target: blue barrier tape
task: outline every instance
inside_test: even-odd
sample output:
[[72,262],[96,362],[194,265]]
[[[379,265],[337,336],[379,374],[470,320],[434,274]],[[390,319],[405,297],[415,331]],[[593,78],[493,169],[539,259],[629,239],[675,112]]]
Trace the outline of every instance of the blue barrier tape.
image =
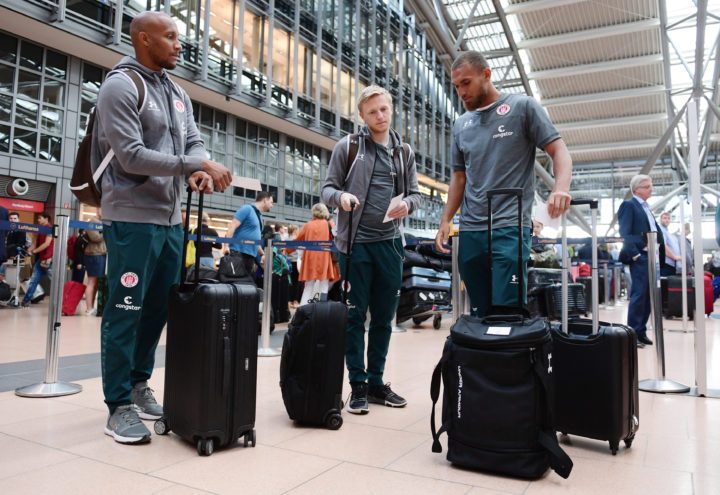
[[[598,244],[615,243],[621,243],[627,240],[630,241],[638,241],[643,240],[643,236],[639,235],[631,235],[633,236],[621,237],[617,236],[599,237],[597,238]],[[544,238],[532,237],[532,245],[543,245],[562,244],[562,238]],[[591,242],[592,238],[567,238],[567,244],[585,244]]]
[[21,231],[32,233],[53,234],[53,226],[44,226],[14,222],[4,221],[4,220],[0,222],[0,230]]
[[[333,241],[273,241],[273,247],[284,249],[295,249],[313,251],[336,252],[338,251]],[[215,243],[228,243],[261,246],[265,245],[263,241],[244,240],[240,240],[232,238],[202,235],[202,242]],[[434,245],[435,241],[431,239],[409,239],[406,245]],[[197,234],[189,234],[188,240],[193,241],[197,241]]]
[[80,229],[80,228],[88,230],[102,231],[104,226],[100,223],[92,222],[87,222],[76,220],[71,219],[69,222],[69,228],[76,228]]

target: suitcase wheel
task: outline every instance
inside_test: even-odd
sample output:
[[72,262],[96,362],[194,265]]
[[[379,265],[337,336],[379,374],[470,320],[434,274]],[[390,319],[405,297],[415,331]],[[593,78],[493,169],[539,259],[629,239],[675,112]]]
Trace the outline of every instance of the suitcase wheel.
[[156,434],[160,435],[164,435],[168,434],[170,430],[168,427],[167,422],[165,418],[161,418],[157,420],[156,420],[154,424],[154,430]]
[[203,439],[202,438],[197,440],[197,451],[200,456],[210,456],[214,451],[214,442],[213,438]]
[[630,448],[632,444],[634,439],[634,434],[633,436],[624,440],[624,441],[626,448]]
[[248,447],[248,443],[252,447],[256,447],[256,432],[254,429],[244,434],[243,447]]
[[338,430],[342,426],[343,422],[342,416],[338,413],[332,413],[326,418],[325,425],[328,429],[333,430]]
[[433,318],[433,328],[437,330],[438,329],[439,329],[441,325],[441,321],[442,317],[440,314],[436,314]]
[[609,442],[611,453],[612,451],[612,455],[616,455],[619,448],[619,441],[611,441]]

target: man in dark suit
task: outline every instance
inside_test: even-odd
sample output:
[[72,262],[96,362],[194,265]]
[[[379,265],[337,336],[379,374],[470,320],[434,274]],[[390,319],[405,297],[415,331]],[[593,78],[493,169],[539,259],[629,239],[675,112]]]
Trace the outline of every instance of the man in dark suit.
[[657,233],[657,241],[660,246],[658,258],[663,265],[665,257],[664,242],[660,228],[650,210],[646,200],[652,195],[652,179],[646,175],[638,174],[631,179],[630,188],[633,193],[633,197],[622,202],[618,211],[618,219],[620,235],[627,238],[624,243],[620,255],[620,261],[630,266],[632,283],[628,308],[627,324],[636,331],[639,344],[652,345],[652,341],[646,335],[646,325],[651,311],[647,244],[643,234],[652,231]]

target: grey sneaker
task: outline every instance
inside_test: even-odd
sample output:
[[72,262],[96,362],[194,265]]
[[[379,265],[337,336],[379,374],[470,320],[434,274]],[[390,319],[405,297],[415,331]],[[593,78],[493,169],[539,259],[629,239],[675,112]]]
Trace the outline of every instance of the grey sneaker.
[[140,418],[148,420],[156,420],[161,418],[163,414],[163,409],[161,405],[159,405],[153,395],[152,390],[148,386],[146,381],[135,384],[133,388],[131,399],[133,403],[133,408],[138,414]]
[[116,408],[113,414],[109,416],[104,432],[105,434],[113,437],[117,442],[126,444],[143,443],[150,441],[150,432],[141,421],[131,405],[124,405]]

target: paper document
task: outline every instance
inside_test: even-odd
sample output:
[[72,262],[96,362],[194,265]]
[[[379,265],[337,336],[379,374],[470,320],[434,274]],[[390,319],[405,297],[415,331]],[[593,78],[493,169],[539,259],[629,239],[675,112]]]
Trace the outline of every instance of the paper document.
[[383,221],[383,223],[390,222],[388,221],[394,220],[388,216],[389,212],[396,208],[402,201],[403,195],[402,193],[392,198]]
[[251,178],[237,176],[233,176],[231,183],[232,186],[258,191],[261,191],[261,185],[259,180]]
[[537,200],[535,211],[535,219],[543,224],[543,226],[551,228],[555,230],[559,230],[561,226],[561,216],[553,219],[549,215],[546,203],[539,200]]

